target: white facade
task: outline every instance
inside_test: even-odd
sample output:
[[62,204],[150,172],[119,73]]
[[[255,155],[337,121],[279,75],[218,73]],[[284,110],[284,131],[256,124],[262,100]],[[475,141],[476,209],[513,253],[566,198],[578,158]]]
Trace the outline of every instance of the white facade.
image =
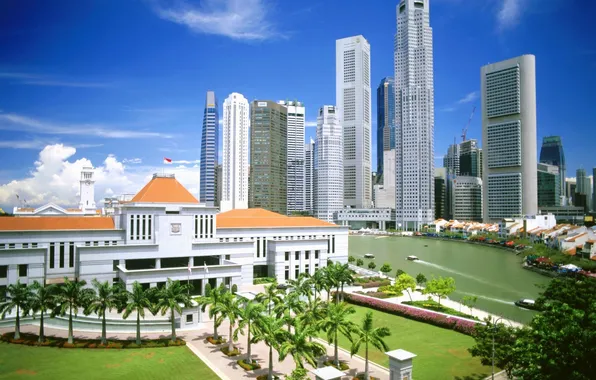
[[383,166],[384,170],[383,177],[383,185],[374,185],[375,204],[375,208],[386,208],[395,209],[395,149],[383,151]]
[[452,190],[453,192],[452,201],[453,219],[467,221],[482,221],[482,179],[477,177],[465,176],[458,176],[453,182]]
[[396,144],[396,223],[406,230],[417,230],[434,219],[434,98],[432,30],[430,26],[429,7],[429,0],[401,0],[397,7],[397,32],[395,38],[395,72],[396,130],[395,134]]
[[287,110],[287,213],[290,214],[295,211],[306,211],[305,170],[304,143],[305,137],[305,107],[301,102],[295,101],[279,101],[278,103],[286,106]]
[[248,209],[249,144],[249,129],[250,125],[249,110],[249,104],[246,98],[242,94],[236,93],[231,93],[223,104],[223,130],[222,185],[220,210],[223,212],[234,209]]
[[320,108],[317,120],[316,142],[315,149],[315,217],[329,222],[333,222],[333,216],[335,212],[340,211],[343,207],[344,176],[343,173],[344,164],[343,155],[343,133],[338,116],[336,107],[332,106],[325,106]]
[[80,201],[79,208],[84,211],[90,210],[95,212],[96,208],[94,194],[94,187],[95,181],[94,176],[94,172],[93,168],[89,167],[84,167],[81,173],[80,186]]
[[536,95],[535,58],[532,54],[519,57],[481,67],[482,126],[484,155],[483,164],[483,197],[485,204],[483,208],[483,218],[485,222],[526,215],[534,215],[538,212],[537,197],[537,170]]
[[305,175],[305,211],[314,214],[314,199],[316,186],[315,185],[315,172],[314,168],[315,158],[315,141],[311,138],[309,143],[304,145],[304,149]]
[[449,145],[447,152],[443,160],[444,166],[447,170],[448,173],[455,175],[460,175],[460,145],[456,143]]
[[340,112],[339,116],[343,129],[344,193],[344,205],[356,208],[371,208],[372,197],[371,174],[371,120],[370,45],[364,37],[360,35],[336,40],[336,103]]

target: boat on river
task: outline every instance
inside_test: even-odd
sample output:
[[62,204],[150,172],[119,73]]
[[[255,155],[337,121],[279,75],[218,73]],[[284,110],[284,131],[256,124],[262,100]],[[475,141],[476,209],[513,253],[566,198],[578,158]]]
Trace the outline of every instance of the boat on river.
[[420,259],[416,256],[410,255],[412,256],[408,256],[407,259],[407,260],[411,261],[415,261]]
[[368,253],[364,255],[364,258],[370,259],[374,259],[376,257],[373,254],[369,253]]
[[519,307],[522,308],[532,310],[537,310],[539,309],[535,302],[535,300],[529,299],[520,299],[522,300],[515,301],[514,304]]

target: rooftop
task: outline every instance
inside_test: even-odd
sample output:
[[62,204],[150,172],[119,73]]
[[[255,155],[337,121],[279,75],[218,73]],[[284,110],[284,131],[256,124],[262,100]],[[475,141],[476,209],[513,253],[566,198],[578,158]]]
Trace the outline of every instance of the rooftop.
[[294,217],[287,216],[263,209],[259,208],[254,208],[250,209],[237,209],[228,211],[217,215],[217,228],[280,228],[303,227],[337,227],[337,225],[311,217]]
[[115,228],[113,219],[110,217],[89,217],[67,216],[59,216],[55,217],[49,216],[29,216],[27,217],[12,217],[0,218],[0,231],[31,231],[54,230],[110,230]]
[[198,200],[181,184],[172,176],[164,176],[154,175],[153,179],[148,183],[134,196],[130,202],[147,203],[188,203],[199,204]]

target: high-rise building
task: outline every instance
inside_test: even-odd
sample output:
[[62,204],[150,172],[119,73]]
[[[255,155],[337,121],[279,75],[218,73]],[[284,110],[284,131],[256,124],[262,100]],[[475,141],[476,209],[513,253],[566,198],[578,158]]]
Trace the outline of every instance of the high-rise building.
[[418,230],[425,224],[431,222],[434,216],[434,99],[432,29],[430,25],[429,0],[401,0],[397,7],[397,30],[394,49],[396,102],[396,130],[395,134],[396,146],[396,227],[410,230]]
[[483,170],[483,197],[485,204],[483,211],[485,221],[496,221],[506,218],[538,214],[537,198],[536,93],[535,58],[532,54],[514,58],[481,67],[482,126],[484,155]]
[[575,197],[577,185],[577,179],[575,178],[566,178],[565,181],[566,185],[566,189],[565,193],[567,198],[569,202],[569,204],[576,206],[575,203]]
[[561,137],[559,136],[549,136],[543,138],[539,161],[541,163],[557,166],[559,170],[560,186],[560,194],[565,195],[565,186],[566,168],[564,152]]
[[576,178],[575,201],[574,206],[584,207],[585,213],[592,209],[592,178],[586,175],[585,169],[581,168],[576,170]]
[[374,186],[374,197],[375,201],[374,204],[375,208],[388,208],[395,209],[395,148],[387,151],[383,151],[383,157],[385,172],[382,177],[381,183]]
[[216,185],[216,196],[215,205],[217,208],[221,204],[222,192],[222,165],[218,164],[215,171]]
[[453,196],[452,201],[453,219],[464,221],[482,221],[482,208],[483,204],[482,199],[482,179],[477,177],[463,176],[459,176],[453,180]]
[[482,178],[482,150],[477,145],[477,140],[472,139],[461,142],[459,145],[459,174],[463,176],[477,177]]
[[234,209],[248,209],[249,146],[249,130],[250,126],[249,111],[249,103],[243,95],[238,93],[231,93],[224,102],[223,107],[223,144],[222,167],[222,186],[220,210],[222,212],[228,211]]
[[560,169],[556,166],[542,163],[538,163],[537,169],[538,203],[539,208],[544,207],[561,206],[561,186]]
[[336,104],[340,113],[339,117],[344,133],[343,145],[344,179],[344,205],[353,208],[371,208],[372,195],[371,176],[371,105],[370,64],[370,46],[368,42],[362,35],[340,39],[336,41]]
[[382,178],[384,165],[384,161],[383,152],[395,149],[395,94],[394,79],[391,77],[384,77],[381,81],[377,89],[377,175]]
[[304,145],[304,151],[305,159],[304,157],[305,167],[305,209],[310,215],[314,215],[314,209],[315,181],[314,175],[315,151],[315,142],[311,137],[310,142]]
[[287,107],[287,211],[288,213],[305,211],[305,163],[304,159],[305,123],[305,107],[301,102],[295,101],[279,101],[278,103]]
[[343,164],[343,133],[337,113],[337,108],[333,106],[323,106],[318,112],[315,151],[315,217],[332,223],[334,219],[334,213],[342,210],[344,197],[343,192],[344,187]]
[[594,169],[593,167],[592,184],[592,208],[595,212],[596,210],[596,166]]
[[451,174],[456,176],[460,174],[460,148],[459,144],[456,143],[449,145],[447,153],[443,159],[443,165],[447,170],[447,174]]
[[218,103],[214,91],[207,91],[204,112],[201,144],[200,163],[200,182],[199,201],[209,206],[214,206],[216,201],[216,175],[215,171],[218,164],[219,132],[219,122]]
[[287,117],[288,109],[284,106],[272,101],[254,100],[251,105],[250,156],[250,177],[249,208],[263,208],[267,210],[283,214],[287,214],[287,151],[286,146],[288,138],[287,133],[288,122]]
[[435,168],[434,181],[435,192],[434,193],[434,207],[435,205],[434,218],[437,219],[442,218],[447,219],[446,214],[445,206],[446,198],[446,168]]

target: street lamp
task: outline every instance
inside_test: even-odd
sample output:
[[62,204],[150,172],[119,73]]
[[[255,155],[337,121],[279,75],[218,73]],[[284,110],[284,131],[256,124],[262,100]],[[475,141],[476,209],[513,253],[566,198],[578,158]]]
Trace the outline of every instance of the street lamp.
[[502,318],[504,317],[500,317],[495,320],[493,324],[492,347],[492,374],[491,379],[494,380],[495,354],[495,335],[499,321],[507,321],[510,325],[512,328],[513,326],[509,320]]

